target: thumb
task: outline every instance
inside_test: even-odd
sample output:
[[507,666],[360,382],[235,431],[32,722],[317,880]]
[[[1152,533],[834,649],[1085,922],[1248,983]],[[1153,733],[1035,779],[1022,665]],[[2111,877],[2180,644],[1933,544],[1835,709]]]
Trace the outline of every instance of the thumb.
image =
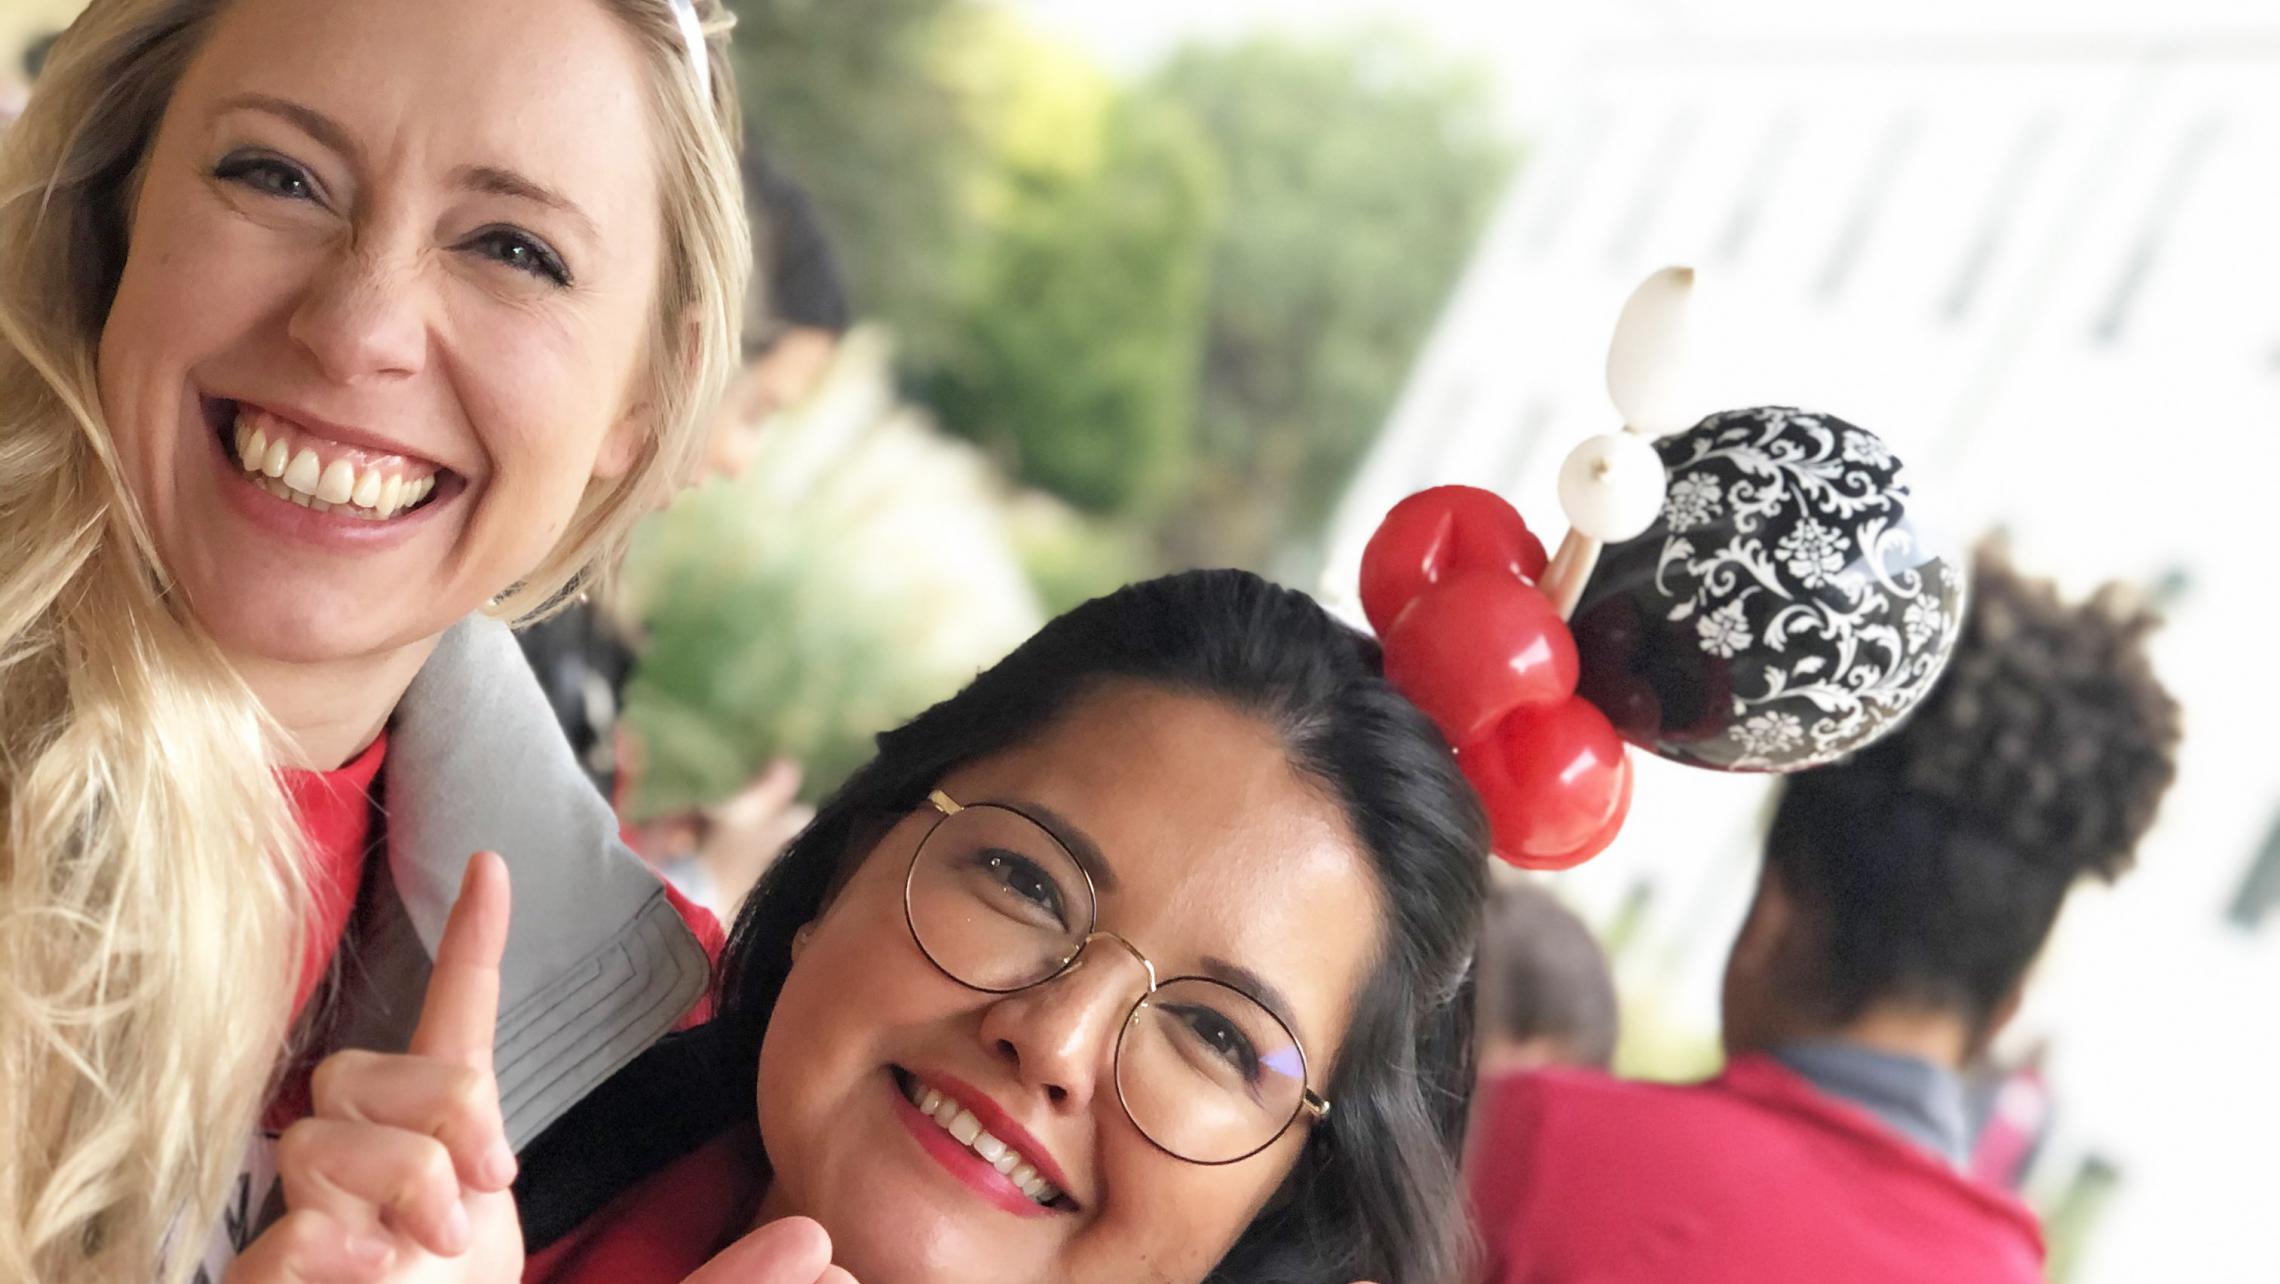
[[682,1284],[815,1284],[830,1266],[831,1248],[829,1237],[820,1224],[801,1216],[776,1220],[748,1233],[687,1278]]
[[410,1053],[491,1072],[500,989],[500,965],[511,919],[508,870],[496,853],[481,852],[470,860],[456,901],[439,943],[419,1022],[410,1042]]

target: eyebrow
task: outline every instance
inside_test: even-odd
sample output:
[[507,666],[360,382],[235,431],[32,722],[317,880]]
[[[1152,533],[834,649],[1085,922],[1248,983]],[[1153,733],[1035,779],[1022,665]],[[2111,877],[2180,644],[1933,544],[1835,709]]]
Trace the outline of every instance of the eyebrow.
[[1112,892],[1118,889],[1119,881],[1097,844],[1080,828],[1049,808],[1029,800],[1021,799],[1005,804],[1045,828],[1078,862],[1100,892]]
[[216,116],[235,110],[252,110],[276,116],[292,124],[319,143],[354,163],[361,162],[361,149],[341,124],[317,110],[284,98],[249,92],[230,98],[217,105]]
[[[1081,829],[1051,809],[1030,800],[1018,799],[999,804],[1014,809],[1045,828],[1088,873],[1100,893],[1118,890],[1118,879],[1096,843]],[[1254,998],[1284,1025],[1303,1045],[1304,1039],[1292,1005],[1282,991],[1253,969],[1215,956],[1206,956],[1199,962],[1206,976]]]
[[489,165],[469,165],[456,169],[451,177],[456,185],[468,190],[529,202],[554,211],[574,221],[589,240],[600,240],[595,223],[577,204],[555,190],[511,170]]
[[1304,1040],[1292,1007],[1285,995],[1261,975],[1249,968],[1215,956],[1205,956],[1200,963],[1207,976],[1242,992],[1256,1000],[1281,1022],[1303,1046]]
[[[533,203],[571,218],[590,241],[600,239],[595,223],[577,204],[555,190],[510,169],[489,165],[466,165],[453,171],[452,182],[463,189]],[[217,106],[216,115],[236,110],[258,111],[285,120],[319,143],[356,165],[362,162],[362,150],[344,127],[318,110],[285,98],[250,92],[227,99]]]

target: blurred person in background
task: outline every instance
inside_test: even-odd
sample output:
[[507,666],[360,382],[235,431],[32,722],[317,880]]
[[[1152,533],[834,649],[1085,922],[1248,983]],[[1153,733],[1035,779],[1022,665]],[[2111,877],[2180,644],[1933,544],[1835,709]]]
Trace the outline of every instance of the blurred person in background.
[[1626,1083],[1595,1074],[1551,1071],[1511,1078],[1485,1089],[1472,1154],[1474,1195],[1496,1284],[1845,1280],[1849,1284],[2022,1284],[2043,1279],[2044,1247],[2033,1215],[2010,1195],[1969,1179],[1961,1070],[1978,1058],[2019,1004],[2022,984],[2072,885],[2084,875],[2110,880],[2126,869],[2173,776],[2180,715],[2144,654],[2152,619],[2116,589],[2075,607],[1990,552],[1982,555],[1964,632],[1943,681],[1901,730],[1849,760],[1788,779],[1776,807],[1758,888],[1727,965],[1723,1001],[1727,1070],[1701,1086]]
[[[852,319],[840,271],[812,202],[802,190],[748,145],[741,170],[754,228],[754,285],[747,295],[742,366],[707,437],[703,475],[735,479],[748,467],[757,438],[772,417],[805,401],[819,389]],[[640,768],[640,745],[628,743],[619,725],[624,689],[639,660],[634,626],[616,616],[609,601],[588,599],[519,633],[519,640],[578,758],[601,791],[625,810]],[[812,813],[798,802],[800,764],[779,759],[767,765],[741,793],[700,811],[651,817],[627,826],[627,840],[686,896],[728,919],[765,866]]]
[[1496,888],[1484,921],[1478,1022],[1481,1072],[1484,1080],[1558,1064],[1607,1070],[1612,1064],[1620,1030],[1617,994],[1606,955],[1588,926],[1550,893],[1534,882],[1514,881]]

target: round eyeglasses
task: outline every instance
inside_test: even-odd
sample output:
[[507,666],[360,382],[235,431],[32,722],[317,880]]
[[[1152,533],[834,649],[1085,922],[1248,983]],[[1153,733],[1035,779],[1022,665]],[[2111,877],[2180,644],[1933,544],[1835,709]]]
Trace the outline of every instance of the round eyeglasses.
[[1268,1148],[1301,1116],[1326,1119],[1330,1103],[1307,1087],[1306,1055],[1286,1022],[1244,990],[1209,977],[1183,976],[1159,981],[1153,964],[1123,937],[1097,930],[1097,901],[1092,877],[1050,830],[1010,805],[961,805],[939,789],[928,796],[936,817],[914,853],[905,884],[906,921],[921,952],[948,978],[976,991],[1007,995],[1052,981],[1071,970],[1096,940],[1113,941],[1141,963],[1149,983],[1120,1028],[1114,1060],[1117,1097],[1134,1126],[1156,1147],[1177,1158],[1205,1166],[1235,1163]]

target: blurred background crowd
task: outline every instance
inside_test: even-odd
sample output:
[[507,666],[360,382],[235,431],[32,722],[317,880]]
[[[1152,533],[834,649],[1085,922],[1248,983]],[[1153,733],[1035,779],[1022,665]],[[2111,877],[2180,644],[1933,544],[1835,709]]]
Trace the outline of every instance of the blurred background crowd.
[[[1395,499],[1439,481],[1494,487],[1555,531],[1553,478],[1570,445],[1613,424],[1599,376],[1608,327],[1631,284],[1666,262],[1701,268],[1710,340],[1702,408],[1800,403],[1872,428],[1905,457],[1930,508],[1956,531],[2006,530],[2020,562],[2077,589],[2120,579],[2167,614],[2156,660],[2189,720],[2177,784],[2130,880],[2076,897],[2012,1028],[1975,1080],[1976,1172],[2022,1192],[2045,1217],[2056,1281],[2280,1280],[2280,1248],[2266,1225],[2280,1152],[2280,773],[2257,728],[2280,725],[2261,517],[2280,478],[2280,17],[2255,0],[1817,5],[1798,0],[1606,0],[1590,6],[1378,0],[734,0],[767,298],[755,299],[746,377],[724,410],[707,483],[650,524],[624,575],[528,648],[644,851],[725,911],[878,732],[944,696],[1064,607],[1141,575],[1188,565],[1239,565],[1308,587],[1351,616],[1360,546]],[[1672,1080],[1715,1069],[1719,964],[1750,891],[1768,794],[1761,781],[1678,770],[1642,756],[1635,815],[1613,850],[1577,872],[1509,887],[1494,916],[1484,1015],[1498,1065],[1569,1059]],[[11,116],[74,0],[0,0],[0,121]]]

